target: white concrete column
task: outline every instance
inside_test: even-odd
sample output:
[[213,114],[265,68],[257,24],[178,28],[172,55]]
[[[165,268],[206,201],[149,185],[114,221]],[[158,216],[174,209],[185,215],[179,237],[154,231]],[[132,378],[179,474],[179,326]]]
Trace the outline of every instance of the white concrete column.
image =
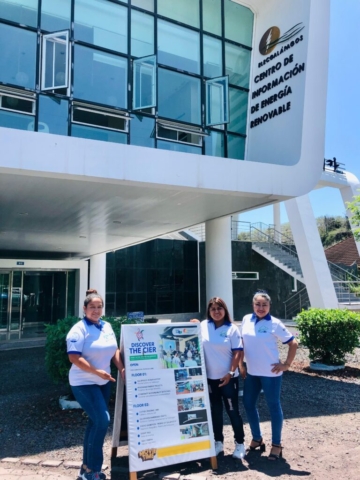
[[[100,254],[94,255],[90,257],[90,288],[96,289],[101,296],[105,299],[106,289],[106,253],[102,253]],[[105,315],[105,308],[102,314]]]
[[223,298],[228,307],[231,317],[233,317],[233,300],[232,277],[232,262],[231,239],[231,217],[223,217],[205,222],[206,240],[205,248],[206,254],[206,289],[207,301],[211,298],[216,296]]
[[276,232],[275,235],[275,240],[280,243],[281,243],[282,238],[281,237],[281,218],[280,207],[280,203],[277,203],[273,204],[273,219],[274,227]]
[[[341,194],[350,224],[353,232],[357,227],[352,224],[352,212],[347,209],[346,202],[351,202],[354,200],[354,196],[360,196],[360,183],[356,176],[349,172],[345,173],[348,182],[347,186],[340,189]],[[356,242],[357,249],[360,256],[360,242]]]
[[308,194],[300,197],[286,201],[285,204],[302,270],[310,301],[312,307],[321,308],[338,308],[338,302],[333,282],[330,273],[313,212]]

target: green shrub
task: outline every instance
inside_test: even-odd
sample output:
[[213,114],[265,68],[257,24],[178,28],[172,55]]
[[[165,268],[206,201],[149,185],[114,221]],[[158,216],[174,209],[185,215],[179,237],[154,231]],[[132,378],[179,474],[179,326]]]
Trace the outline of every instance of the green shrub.
[[345,354],[352,353],[359,344],[360,330],[360,315],[356,313],[346,310],[334,309],[320,309],[312,308],[302,312],[296,317],[297,325],[300,332],[300,340],[303,345],[309,349],[309,356],[311,361],[317,361],[329,365],[339,365],[345,363]]
[[[66,347],[66,336],[72,326],[80,320],[78,317],[66,317],[68,318],[58,320],[55,324],[45,326],[46,337],[45,354],[45,362],[47,371],[54,383],[68,383],[68,374],[71,364],[68,358]],[[128,323],[125,317],[113,318],[115,317],[104,317],[104,320],[111,324],[118,342],[119,343],[121,326],[124,323]],[[113,375],[116,374],[116,370],[112,370]]]

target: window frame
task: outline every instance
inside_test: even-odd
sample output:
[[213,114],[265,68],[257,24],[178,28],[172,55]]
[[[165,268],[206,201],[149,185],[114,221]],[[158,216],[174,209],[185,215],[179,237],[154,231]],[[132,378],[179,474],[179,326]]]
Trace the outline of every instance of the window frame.
[[[52,32],[48,34],[43,34],[41,41],[41,74],[40,81],[41,79],[40,88],[41,91],[54,91],[62,89],[69,89],[70,85],[70,64],[71,58],[70,43],[69,38],[70,34],[69,30],[65,30],[57,32]],[[65,59],[65,80],[64,85],[59,86],[54,84],[55,77],[54,66],[54,57],[52,64],[52,86],[48,87],[45,86],[46,66],[46,62],[47,42],[52,40],[50,39],[55,39],[51,42],[53,43],[52,47],[54,48],[56,43],[65,45],[66,58]],[[59,37],[65,36],[65,39],[60,39]]]
[[[96,107],[90,104],[80,103],[82,102],[73,101],[71,104],[71,115],[70,120],[71,124],[75,124],[87,126],[95,128],[124,133],[129,134],[129,122],[132,118],[128,113],[124,111],[119,111],[117,114],[117,111],[111,109]],[[74,109],[91,113],[118,118],[125,120],[125,129],[123,130],[90,123],[82,122],[74,120]]]
[[[156,120],[156,130],[155,128],[156,139],[189,145],[199,147],[203,147],[203,137],[208,136],[208,133],[206,133],[199,127],[193,127],[189,125],[179,124],[179,123],[162,120]],[[179,140],[179,134],[184,133],[194,135],[198,135],[199,139],[198,143],[188,142],[183,141]],[[166,130],[175,131],[177,134],[177,139],[166,138],[159,135],[159,127]]]
[[[133,103],[132,108],[135,111],[142,110],[148,108],[153,108],[157,106],[157,87],[158,83],[157,68],[157,55],[151,55],[149,56],[143,57],[133,60],[133,82],[132,87],[133,91],[132,100]],[[151,104],[147,105],[143,105],[137,106],[136,103],[137,86],[140,85],[140,98],[141,96],[141,88],[142,84],[141,79],[138,83],[136,80],[136,75],[137,71],[136,68],[139,63],[140,67],[140,77],[142,76],[141,71],[141,67],[146,65],[146,61],[153,60],[153,64],[151,68],[152,92],[152,100]]]
[[[206,112],[205,125],[208,127],[212,127],[220,125],[228,124],[230,122],[229,107],[229,75],[213,78],[205,81],[205,102]],[[215,87],[222,89],[222,107],[220,117],[222,116],[222,121],[219,122],[211,119],[211,93]]]

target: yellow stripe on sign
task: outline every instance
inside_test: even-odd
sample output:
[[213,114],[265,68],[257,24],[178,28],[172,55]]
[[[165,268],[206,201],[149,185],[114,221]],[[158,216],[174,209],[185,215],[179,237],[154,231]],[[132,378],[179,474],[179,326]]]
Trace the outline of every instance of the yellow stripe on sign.
[[177,445],[169,447],[159,448],[156,453],[157,457],[160,458],[167,457],[175,455],[179,455],[197,451],[204,450],[210,450],[211,446],[210,439],[205,441],[188,444]]

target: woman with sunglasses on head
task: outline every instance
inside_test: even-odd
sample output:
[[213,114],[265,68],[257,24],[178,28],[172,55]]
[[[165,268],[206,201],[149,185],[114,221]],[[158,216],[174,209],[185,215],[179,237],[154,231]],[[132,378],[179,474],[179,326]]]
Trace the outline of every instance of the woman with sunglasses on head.
[[[243,402],[253,437],[249,447],[249,452],[258,449],[263,453],[265,449],[265,444],[261,433],[257,401],[262,389],[270,412],[272,433],[272,447],[268,460],[278,460],[282,455],[281,435],[283,420],[283,414],[280,402],[280,395],[282,380],[282,373],[288,370],[295,357],[297,348],[297,342],[291,333],[280,320],[270,315],[271,298],[265,291],[258,291],[253,298],[253,307],[254,313],[245,315],[240,329],[244,348],[244,357],[241,358],[239,366],[244,382]],[[277,340],[288,346],[287,358],[284,363],[280,361]],[[245,356],[246,368],[243,362]]]
[[106,478],[105,474],[101,471],[103,460],[103,445],[110,420],[108,406],[111,390],[111,384],[116,380],[111,376],[110,367],[111,360],[114,363],[124,378],[125,372],[113,330],[110,324],[101,319],[104,303],[102,297],[96,293],[91,293],[84,299],[84,318],[72,327],[67,336],[67,353],[72,364],[69,374],[69,380],[72,391],[76,399],[88,416],[88,423],[86,428],[83,449],[83,463],[78,476],[84,480],[102,480]]
[[223,404],[229,417],[234,432],[235,448],[232,457],[242,459],[245,455],[243,422],[238,407],[238,366],[242,358],[242,342],[238,328],[232,321],[227,307],[224,301],[217,296],[209,300],[207,311],[207,319],[201,322],[201,334],[205,360],[212,420],[215,440],[216,455],[224,451],[223,420]]

